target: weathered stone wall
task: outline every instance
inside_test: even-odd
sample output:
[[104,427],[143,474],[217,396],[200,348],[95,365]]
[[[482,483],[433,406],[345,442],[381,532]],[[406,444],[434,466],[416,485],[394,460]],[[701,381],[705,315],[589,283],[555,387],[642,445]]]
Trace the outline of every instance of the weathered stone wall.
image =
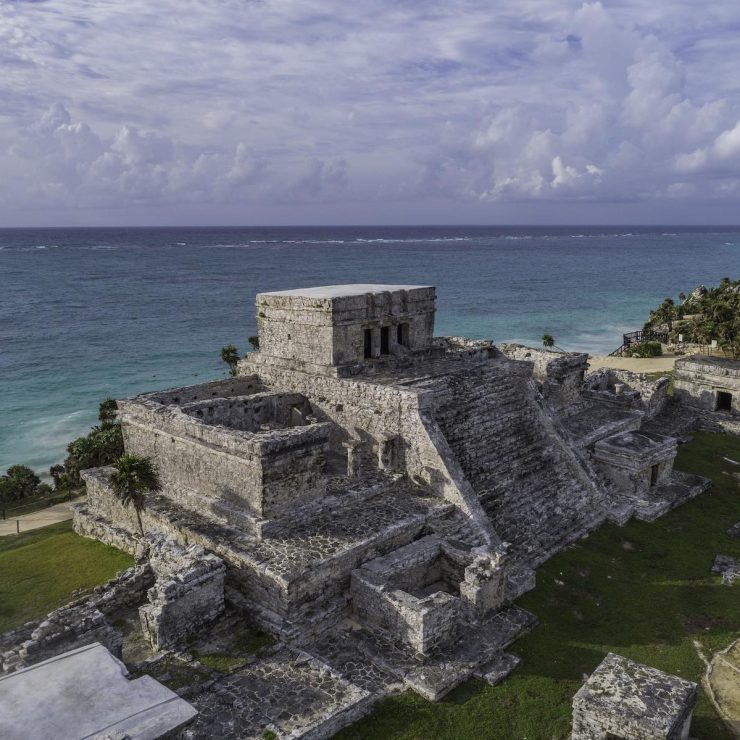
[[241,431],[258,433],[264,431],[264,427],[278,428],[303,425],[307,423],[306,419],[311,413],[310,404],[301,394],[261,392],[245,396],[236,396],[220,399],[207,399],[181,405],[184,413],[211,425],[223,426]]
[[185,404],[209,399],[228,398],[236,396],[241,397],[265,390],[258,376],[254,375],[244,375],[237,377],[231,377],[224,379],[154,392],[144,396],[158,404],[167,406],[172,405],[180,406]]
[[436,537],[427,537],[397,550],[389,555],[371,561],[352,573],[353,610],[363,624],[373,630],[381,632],[385,637],[408,647],[421,656],[430,655],[440,650],[455,637],[461,617],[461,605],[460,598],[444,591],[439,591],[426,595],[420,594],[441,575],[435,561],[443,554],[440,542]]
[[740,360],[699,355],[676,360],[674,374],[674,395],[680,402],[709,411],[716,411],[718,403],[718,393],[722,392],[732,394],[731,411],[735,414],[740,414]]
[[149,603],[140,607],[139,612],[143,632],[156,650],[175,647],[183,642],[188,636],[216,618],[224,611],[224,580],[226,568],[222,560],[194,544],[185,549],[178,545],[175,540],[158,537],[152,543],[150,551],[150,563],[157,580],[148,592]]
[[504,343],[496,346],[509,359],[533,363],[533,375],[542,385],[542,394],[550,406],[561,412],[567,412],[572,407],[578,407],[582,402],[581,391],[588,365],[588,355],[584,353],[568,353],[527,347],[523,345]]
[[[315,414],[322,421],[331,421],[332,444],[338,448],[342,442],[355,441],[359,449],[354,453],[376,466],[379,459],[383,440],[396,439],[395,468],[422,482],[466,512],[487,543],[496,544],[500,542],[483,512],[477,499],[438,427],[434,418],[435,398],[431,391],[420,388],[406,388],[356,379],[347,379],[306,373],[269,365],[260,367],[261,377],[266,384],[277,390],[292,390],[306,396],[310,401]],[[251,375],[256,358],[248,358],[240,364],[239,371]]]
[[315,424],[288,428],[257,434],[213,426],[193,418],[173,406],[165,407],[144,398],[118,402],[126,452],[152,458],[160,474],[164,494],[191,510],[210,513],[218,518],[226,518],[242,509],[256,516],[268,518],[277,516],[300,501],[305,502],[323,495],[323,470],[325,450],[330,431],[327,425]]
[[258,294],[256,299],[258,328],[260,337],[260,352],[265,355],[314,367],[355,364],[364,362],[364,329],[370,329],[372,338],[372,357],[381,355],[380,326],[388,326],[389,355],[398,344],[398,325],[404,325],[402,332],[404,349],[412,351],[429,347],[433,334],[435,289],[431,287],[371,291],[374,286],[367,286],[367,292],[357,293],[357,286],[339,286],[345,288],[345,295],[323,294],[310,290],[303,294],[299,291]]
[[667,377],[652,379],[645,374],[636,373],[626,370],[607,368],[602,368],[587,375],[584,390],[591,398],[643,411],[646,419],[651,419],[663,411],[670,399],[668,393],[671,380]]

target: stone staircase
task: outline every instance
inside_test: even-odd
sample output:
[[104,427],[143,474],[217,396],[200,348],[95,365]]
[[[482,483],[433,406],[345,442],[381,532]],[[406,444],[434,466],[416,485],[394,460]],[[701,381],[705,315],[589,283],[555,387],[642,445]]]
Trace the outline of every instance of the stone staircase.
[[436,420],[500,537],[511,544],[514,560],[534,567],[602,522],[606,515],[606,502],[594,487],[584,482],[585,472],[563,449],[563,441],[547,420],[534,395],[526,368],[513,363],[490,363],[462,373],[448,375],[435,381],[437,403]]

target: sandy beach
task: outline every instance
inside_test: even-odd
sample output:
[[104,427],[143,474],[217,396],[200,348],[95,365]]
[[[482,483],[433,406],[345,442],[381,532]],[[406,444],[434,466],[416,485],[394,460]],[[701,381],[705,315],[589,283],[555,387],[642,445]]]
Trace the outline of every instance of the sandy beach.
[[669,371],[673,370],[675,361],[687,355],[675,356],[664,356],[652,358],[641,358],[592,355],[589,359],[589,370],[593,371],[605,367],[628,370],[639,373],[648,373]]

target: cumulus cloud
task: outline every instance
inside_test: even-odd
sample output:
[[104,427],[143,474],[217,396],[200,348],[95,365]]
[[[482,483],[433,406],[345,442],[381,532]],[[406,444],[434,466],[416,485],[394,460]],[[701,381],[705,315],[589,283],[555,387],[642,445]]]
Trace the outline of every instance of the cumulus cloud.
[[411,219],[455,220],[460,207],[481,221],[499,204],[515,204],[522,214],[539,214],[542,204],[572,203],[586,221],[593,204],[613,204],[614,220],[627,200],[669,213],[680,200],[731,208],[740,189],[740,97],[730,82],[740,45],[732,30],[740,20],[740,6],[677,0],[668,7],[631,0],[612,5],[578,0],[526,0],[504,5],[477,0],[345,3],[338,0],[179,2],[86,3],[81,0],[49,0],[43,3],[0,4],[0,93],[4,104],[0,116],[0,214],[7,223],[18,212],[26,220],[50,207],[72,210],[166,206],[186,219],[193,203],[238,217],[245,203],[271,208],[275,219],[288,221],[305,206],[329,220],[358,202],[379,222],[401,202]]

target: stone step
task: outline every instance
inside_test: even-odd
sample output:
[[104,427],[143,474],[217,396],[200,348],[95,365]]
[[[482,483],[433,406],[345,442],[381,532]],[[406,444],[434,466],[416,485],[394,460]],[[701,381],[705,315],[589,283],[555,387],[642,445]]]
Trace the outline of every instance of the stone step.
[[504,680],[519,664],[521,660],[518,656],[505,652],[501,652],[491,661],[477,670],[474,675],[492,686],[495,686]]

